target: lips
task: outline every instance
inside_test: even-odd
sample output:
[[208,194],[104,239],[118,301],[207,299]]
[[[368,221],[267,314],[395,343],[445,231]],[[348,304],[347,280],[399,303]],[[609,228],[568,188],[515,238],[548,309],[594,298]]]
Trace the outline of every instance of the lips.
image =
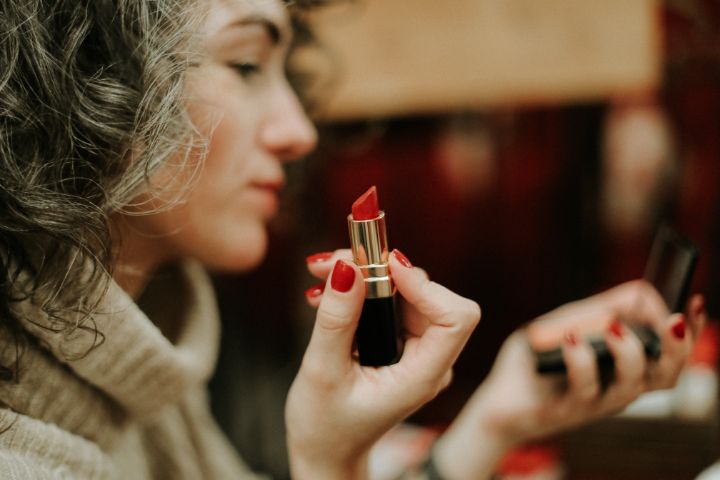
[[277,194],[281,190],[285,182],[284,178],[279,178],[279,179],[259,181],[252,182],[252,186],[259,189],[271,191]]
[[284,178],[276,179],[252,182],[250,185],[250,192],[257,202],[261,204],[261,208],[269,217],[277,213],[279,206],[279,200],[278,195],[284,184]]

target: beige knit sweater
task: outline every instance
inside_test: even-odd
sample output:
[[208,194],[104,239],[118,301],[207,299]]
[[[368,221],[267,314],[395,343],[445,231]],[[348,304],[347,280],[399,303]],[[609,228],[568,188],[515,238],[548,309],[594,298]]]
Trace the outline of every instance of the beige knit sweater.
[[[99,339],[92,329],[76,328],[71,335],[53,332],[55,325],[28,302],[18,305],[18,312],[25,317],[24,328],[36,341],[27,342],[21,351],[18,382],[0,382],[0,480],[53,479],[241,479],[257,477],[248,471],[217,427],[208,410],[205,385],[215,365],[219,338],[218,313],[209,279],[199,264],[187,263],[159,277],[148,289],[137,305],[114,283],[94,319],[95,327],[104,337]],[[15,343],[9,334],[0,332],[0,354],[3,365],[12,364],[17,356]],[[90,346],[101,341],[100,345],[86,353]]]

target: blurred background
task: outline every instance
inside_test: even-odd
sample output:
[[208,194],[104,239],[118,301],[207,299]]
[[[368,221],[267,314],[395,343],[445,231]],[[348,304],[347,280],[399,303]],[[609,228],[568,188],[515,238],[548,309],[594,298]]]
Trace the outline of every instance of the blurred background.
[[[372,457],[374,477],[382,480],[421,456],[436,433],[443,430],[486,375],[501,343],[514,328],[559,305],[642,275],[654,232],[665,221],[696,243],[702,252],[691,290],[704,293],[711,318],[720,315],[720,4],[717,0],[449,0],[360,0],[337,2],[309,16],[318,40],[293,58],[295,66],[314,73],[306,86],[320,131],[320,145],[311,158],[290,167],[291,179],[282,213],[272,227],[270,255],[260,269],[249,276],[215,276],[224,324],[222,355],[212,386],[213,408],[221,426],[253,467],[288,479],[282,412],[286,393],[299,364],[314,318],[302,292],[316,282],[306,272],[304,256],[349,246],[346,221],[352,201],[374,184],[388,219],[389,240],[436,281],[480,303],[484,317],[458,362],[453,385],[384,440]],[[621,416],[513,451],[497,468],[501,479],[692,479],[720,457],[720,429],[717,412],[717,326],[714,320],[704,333],[676,390],[642,398]]]

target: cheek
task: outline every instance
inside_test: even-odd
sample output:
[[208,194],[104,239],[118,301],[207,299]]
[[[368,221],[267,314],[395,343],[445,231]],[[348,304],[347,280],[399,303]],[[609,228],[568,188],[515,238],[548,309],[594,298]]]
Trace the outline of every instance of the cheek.
[[[255,131],[258,121],[253,111],[251,102],[244,101],[241,95],[232,95],[225,93],[208,93],[203,96],[206,100],[205,104],[195,107],[191,113],[192,119],[206,140],[207,148],[205,164],[203,171],[203,176],[220,188],[242,180],[247,175],[253,155]],[[217,90],[222,91],[222,84]]]
[[198,130],[206,139],[207,150],[203,161],[181,203],[170,210],[146,217],[145,223],[149,230],[163,236],[167,247],[182,256],[194,257],[211,268],[236,271],[252,268],[263,259],[267,248],[266,216],[258,209],[253,197],[246,191],[252,179],[254,148],[254,126],[257,122],[250,103],[234,86],[234,79],[215,75],[212,82],[191,85],[194,97],[199,99],[188,107],[189,113]]
[[205,139],[207,149],[204,161],[188,201],[188,205],[193,207],[195,217],[202,220],[205,216],[225,213],[231,217],[238,217],[239,199],[243,193],[243,189],[251,183],[253,174],[254,140],[254,126],[257,122],[252,114],[251,104],[234,88],[231,80],[215,75],[215,81],[203,84],[201,91],[197,92],[197,98],[203,100],[197,102],[190,111],[192,119]]

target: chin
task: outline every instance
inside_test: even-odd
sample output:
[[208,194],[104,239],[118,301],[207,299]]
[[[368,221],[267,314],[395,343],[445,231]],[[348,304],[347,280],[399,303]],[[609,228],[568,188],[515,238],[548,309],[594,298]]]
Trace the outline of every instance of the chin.
[[254,269],[260,265],[266,257],[268,246],[268,237],[264,225],[263,228],[253,229],[231,239],[225,239],[214,247],[206,250],[210,255],[198,258],[203,263],[209,268],[216,271],[243,273]]

